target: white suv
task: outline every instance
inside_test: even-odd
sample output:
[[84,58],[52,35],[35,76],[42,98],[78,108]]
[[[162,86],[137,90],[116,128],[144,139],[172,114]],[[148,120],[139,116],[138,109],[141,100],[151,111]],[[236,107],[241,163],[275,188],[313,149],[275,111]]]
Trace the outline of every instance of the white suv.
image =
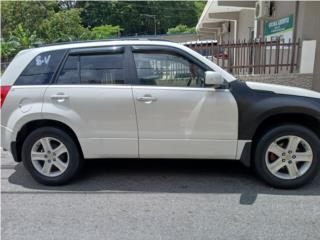
[[247,166],[254,166],[259,175],[272,186],[284,188],[292,188],[300,186],[311,180],[316,175],[320,161],[320,93],[296,88],[239,81],[210,61],[188,48],[172,42],[144,40],[122,40],[60,44],[30,49],[22,51],[16,56],[2,76],[1,85],[1,144],[4,149],[10,151],[17,162],[23,161],[25,166],[36,180],[44,184],[55,185],[66,183],[80,170],[83,159],[104,158],[185,158],[240,160]]

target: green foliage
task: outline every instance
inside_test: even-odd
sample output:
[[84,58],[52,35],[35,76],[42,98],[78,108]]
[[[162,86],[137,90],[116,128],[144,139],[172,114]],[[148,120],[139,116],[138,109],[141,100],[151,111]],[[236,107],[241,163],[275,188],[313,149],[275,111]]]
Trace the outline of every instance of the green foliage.
[[105,39],[112,36],[117,36],[123,29],[118,26],[106,25],[103,25],[95,27],[91,30],[92,35],[91,35],[93,39]]
[[195,27],[189,27],[186,25],[179,24],[178,26],[177,24],[177,26],[173,28],[169,28],[167,34],[171,34],[186,33],[196,33],[196,31]]
[[20,47],[19,48],[19,43],[15,41],[4,41],[2,38],[1,41],[1,58],[2,62],[8,62],[12,57],[13,56],[19,51]]
[[[154,34],[154,25],[156,24],[157,34],[170,33],[185,33],[194,32],[194,28],[200,16],[205,5],[205,1],[95,1],[58,0],[54,1],[1,1],[1,48],[2,60],[12,58],[19,50],[30,47],[38,43],[49,43],[63,41],[83,40],[90,39],[103,39],[119,35],[126,36],[150,34]],[[148,17],[143,14],[154,15],[157,22],[155,22],[153,17]]]
[[79,9],[71,9],[69,10],[63,10],[56,13],[47,19],[44,20],[40,27],[39,33],[41,38],[46,42],[51,42],[68,41],[77,40],[86,33],[87,29],[82,26],[81,23],[80,12],[82,11]]
[[19,51],[25,48],[29,48],[34,44],[40,42],[40,38],[38,34],[39,29],[43,20],[54,14],[55,12],[59,10],[58,7],[57,2],[52,1],[50,2],[45,2],[35,1],[31,2],[25,1],[2,1],[1,4],[1,37],[2,35],[1,44],[1,61],[9,61]]
[[206,4],[206,1],[197,1],[193,4],[195,4],[196,12],[197,12],[197,16],[199,19],[201,15]]
[[40,42],[40,39],[37,37],[36,32],[31,32],[23,27],[22,24],[18,24],[17,28],[13,32],[11,36],[10,37],[10,41],[13,41],[17,43],[19,47],[19,49],[29,48],[35,44]]
[[82,22],[85,27],[93,28],[94,27],[106,24],[117,25],[124,29],[122,32],[123,35],[133,35],[154,34],[154,19],[143,15],[144,14],[154,15],[156,18],[157,34],[163,34],[167,32],[169,28],[175,27],[180,24],[184,24],[188,26],[195,26],[198,20],[198,12],[201,7],[197,7],[199,4],[195,1],[109,1],[107,2],[95,1],[89,2],[81,2],[83,10],[81,14]]
[[57,2],[53,1],[31,1],[33,2],[27,1],[2,1],[1,4],[1,19],[2,35],[5,39],[9,38],[16,29],[19,24],[21,24],[23,28],[31,32],[37,32],[43,20],[54,14],[55,11],[58,11],[58,7]]
[[29,48],[36,44],[41,43],[41,41],[37,36],[35,32],[31,33],[30,31],[25,29],[22,25],[23,24],[18,24],[17,28],[12,32],[8,40],[1,39],[1,57],[2,61],[8,61],[19,51],[26,48]]

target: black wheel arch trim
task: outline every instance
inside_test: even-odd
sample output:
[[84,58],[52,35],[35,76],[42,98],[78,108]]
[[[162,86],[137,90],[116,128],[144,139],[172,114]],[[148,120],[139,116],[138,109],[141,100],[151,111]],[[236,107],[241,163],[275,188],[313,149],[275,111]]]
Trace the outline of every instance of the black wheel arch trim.
[[22,154],[18,153],[17,145],[16,142],[11,142],[10,150],[14,161],[17,162],[21,162],[22,160],[21,155]]
[[239,124],[238,135],[239,140],[252,140],[259,126],[267,119],[278,115],[289,114],[301,114],[306,115],[318,120],[320,127],[320,99],[290,95],[279,94],[269,91],[254,90],[248,87],[246,83],[242,81],[236,80],[230,83],[230,90],[237,102],[239,115]]

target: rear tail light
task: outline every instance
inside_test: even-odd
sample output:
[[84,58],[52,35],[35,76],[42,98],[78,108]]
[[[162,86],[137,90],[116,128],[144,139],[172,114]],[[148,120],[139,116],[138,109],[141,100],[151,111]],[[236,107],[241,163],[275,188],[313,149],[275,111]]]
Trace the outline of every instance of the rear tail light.
[[1,97],[0,102],[1,106],[0,106],[2,109],[2,106],[8,93],[10,90],[11,86],[1,86],[0,91],[1,89]]

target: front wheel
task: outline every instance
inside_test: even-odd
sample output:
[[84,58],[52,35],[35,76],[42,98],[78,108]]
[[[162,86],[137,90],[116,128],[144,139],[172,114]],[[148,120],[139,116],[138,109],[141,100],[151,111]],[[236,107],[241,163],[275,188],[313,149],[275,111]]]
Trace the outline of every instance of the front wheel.
[[309,129],[299,125],[288,124],[276,127],[272,129],[261,137],[257,145],[255,153],[255,158],[254,162],[257,173],[269,184],[274,187],[281,188],[297,188],[311,181],[315,176],[319,169],[320,157],[320,141],[318,136]]
[[79,171],[82,165],[82,159],[76,144],[72,138],[65,132],[60,129],[52,127],[44,127],[37,129],[30,133],[25,140],[22,147],[22,159],[25,166],[29,171],[34,179],[43,184],[48,185],[60,185],[66,183],[74,177]]

